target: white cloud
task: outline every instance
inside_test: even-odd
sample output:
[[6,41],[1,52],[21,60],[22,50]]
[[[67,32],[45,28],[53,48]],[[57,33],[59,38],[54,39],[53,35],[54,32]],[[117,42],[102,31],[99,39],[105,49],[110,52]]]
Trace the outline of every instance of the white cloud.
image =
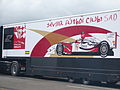
[[94,12],[107,10],[118,9],[120,8],[120,0],[0,0],[0,24],[4,24],[20,22],[27,21],[42,19],[54,17],[58,17],[70,15],[84,13],[89,13]]

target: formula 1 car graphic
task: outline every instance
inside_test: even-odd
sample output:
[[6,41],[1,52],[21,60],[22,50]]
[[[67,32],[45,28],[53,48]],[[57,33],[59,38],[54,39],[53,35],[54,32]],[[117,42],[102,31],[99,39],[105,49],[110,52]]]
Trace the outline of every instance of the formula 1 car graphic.
[[94,55],[98,56],[105,57],[109,55],[110,56],[114,56],[114,54],[113,49],[117,48],[117,32],[107,33],[103,33],[105,34],[101,33],[100,34],[98,33],[94,33],[90,34],[90,33],[81,32],[79,40],[77,40],[73,42],[62,42],[58,43],[56,48],[56,52],[59,56],[62,55]]

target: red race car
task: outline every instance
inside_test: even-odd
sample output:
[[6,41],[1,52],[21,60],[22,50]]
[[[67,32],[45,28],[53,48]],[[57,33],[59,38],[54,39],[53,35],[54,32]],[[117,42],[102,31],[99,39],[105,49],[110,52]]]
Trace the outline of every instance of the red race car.
[[109,56],[113,56],[114,54],[113,49],[117,47],[117,40],[116,42],[117,38],[116,40],[117,36],[117,34],[115,31],[114,33],[100,34],[93,34],[91,35],[87,33],[86,34],[84,33],[81,34],[81,38],[80,39],[73,42],[61,42],[57,44],[56,51],[58,55],[85,55],[83,56],[87,55],[91,55],[105,57],[109,55]]

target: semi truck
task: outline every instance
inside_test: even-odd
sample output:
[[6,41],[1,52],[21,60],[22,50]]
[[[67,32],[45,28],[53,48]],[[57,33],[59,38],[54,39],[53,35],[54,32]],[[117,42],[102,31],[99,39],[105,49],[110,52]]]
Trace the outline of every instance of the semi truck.
[[10,74],[14,76],[22,74],[29,75],[49,76],[56,77],[68,78],[69,82],[70,81],[78,80],[83,82],[83,83],[91,81],[95,81],[111,83],[117,83],[120,79],[120,36],[119,38],[120,32],[120,10],[110,10],[112,11],[107,11],[92,13],[76,15],[56,18],[26,22],[10,24],[2,25],[0,28],[0,70],[5,72],[9,72]]

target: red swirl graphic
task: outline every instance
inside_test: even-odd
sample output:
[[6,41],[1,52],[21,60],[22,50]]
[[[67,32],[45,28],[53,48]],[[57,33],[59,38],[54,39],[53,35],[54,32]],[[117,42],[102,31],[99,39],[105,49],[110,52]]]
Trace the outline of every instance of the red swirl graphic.
[[[111,31],[101,28],[93,26],[88,26],[83,25],[79,26],[73,26],[62,28],[50,33],[40,40],[36,45],[32,51],[31,56],[34,57],[44,57],[47,52],[47,49],[54,44],[58,43],[63,40],[67,38],[60,38],[60,36],[58,41],[57,39],[57,35],[54,35],[53,37],[53,33],[56,34],[57,34],[68,37],[68,38],[73,36],[78,35],[82,32],[89,33],[111,33]],[[51,40],[54,40],[55,43],[52,43],[51,45]]]

